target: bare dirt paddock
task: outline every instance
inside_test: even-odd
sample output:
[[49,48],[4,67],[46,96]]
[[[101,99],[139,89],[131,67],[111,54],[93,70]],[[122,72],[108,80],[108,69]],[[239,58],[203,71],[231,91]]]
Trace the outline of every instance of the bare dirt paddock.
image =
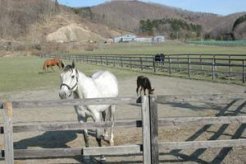
[[[245,100],[219,100],[215,103],[191,102],[158,104],[158,117],[164,117],[205,116],[238,115],[246,115],[246,105]],[[245,86],[231,85],[182,79],[156,76],[149,76],[155,91],[155,95],[183,95],[206,94],[218,94],[245,93],[246,89]],[[159,128],[159,142],[172,141],[215,140],[237,138],[246,138],[246,133],[245,131],[246,125],[226,124],[224,125],[215,125],[197,126],[193,125],[186,127]],[[217,149],[199,149],[173,150],[159,153],[160,163],[237,163],[235,164],[246,163],[246,148],[227,148]],[[53,148],[58,148],[79,147],[84,146],[82,134],[78,131],[60,131],[56,132],[44,132],[18,133],[14,134],[14,147],[17,149],[29,148],[27,149]],[[77,118],[73,108],[66,108],[63,107],[54,109],[19,109],[14,111],[14,119],[15,123],[26,122],[42,121],[46,122],[61,121],[76,121]],[[12,100],[52,100],[59,99],[58,94],[58,87],[52,90],[45,90],[29,91],[14,93],[0,93],[0,97],[6,97]],[[115,145],[134,144],[141,143],[141,128],[131,128],[125,129],[123,128],[117,128],[115,131]],[[133,104],[131,105],[122,105],[117,107],[116,114],[116,120],[125,119],[135,119],[141,117],[140,106]],[[29,163],[82,163],[82,157],[72,157],[74,158],[44,159],[30,159],[26,160],[22,159],[17,160],[14,162],[18,164]],[[136,86],[136,78],[130,78],[119,81],[120,93],[120,97],[128,97],[136,96],[135,90]],[[139,154],[135,156],[121,156],[107,157],[106,163],[142,163],[142,158]],[[96,146],[95,139],[90,137],[90,146]],[[97,157],[92,159],[91,163],[96,163]],[[2,137],[1,135],[1,147],[2,145]],[[5,161],[0,161],[1,164]],[[104,146],[108,145],[106,142]]]

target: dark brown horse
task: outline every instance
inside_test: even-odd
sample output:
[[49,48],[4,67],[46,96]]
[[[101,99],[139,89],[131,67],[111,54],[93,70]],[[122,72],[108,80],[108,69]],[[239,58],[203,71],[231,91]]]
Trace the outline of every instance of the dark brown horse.
[[137,79],[137,85],[136,92],[138,96],[140,94],[141,96],[141,92],[142,90],[144,91],[144,95],[146,95],[146,89],[148,90],[148,94],[153,94],[154,89],[151,87],[151,85],[150,81],[147,77],[143,76],[138,76]]
[[45,71],[49,70],[47,69],[50,68],[54,71],[53,67],[56,66],[60,68],[58,69],[60,69],[64,68],[64,64],[61,59],[60,59],[56,57],[52,59],[49,59],[45,60],[43,66],[43,70]]

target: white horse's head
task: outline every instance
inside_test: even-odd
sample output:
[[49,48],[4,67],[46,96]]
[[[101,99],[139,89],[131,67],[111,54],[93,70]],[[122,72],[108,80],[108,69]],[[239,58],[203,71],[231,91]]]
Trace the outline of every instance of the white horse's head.
[[72,65],[66,65],[66,66],[60,76],[61,80],[60,91],[59,90],[59,95],[61,99],[65,99],[71,96],[73,92],[77,89],[78,85],[78,72],[76,68],[75,67],[74,61],[73,60]]

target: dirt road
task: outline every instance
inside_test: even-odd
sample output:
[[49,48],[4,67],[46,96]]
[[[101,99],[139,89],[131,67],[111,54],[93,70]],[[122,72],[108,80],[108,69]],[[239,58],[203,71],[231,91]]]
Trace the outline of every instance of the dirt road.
[[[156,95],[183,95],[206,94],[217,94],[244,93],[246,89],[244,86],[222,84],[216,83],[158,76],[149,76]],[[159,128],[159,141],[176,141],[199,140],[226,139],[242,137],[240,138],[246,138],[245,125],[208,125],[203,127],[192,126],[184,128],[180,127],[174,128]],[[190,116],[214,116],[222,111],[225,115],[234,110],[234,115],[246,114],[246,108],[244,100],[232,102],[228,100],[218,100],[218,104],[210,104],[199,102],[170,103],[158,105],[158,113],[159,117]],[[191,149],[185,150],[174,150],[160,154],[160,163],[174,163],[178,162],[197,163],[221,162],[226,163],[246,163],[246,149],[235,149],[225,148],[223,149],[201,149],[195,150]],[[81,134],[77,132],[63,132],[47,132],[41,133],[37,132],[29,133],[19,133],[14,135],[15,148],[47,148],[70,147],[80,147],[85,145]],[[37,121],[76,121],[76,116],[72,106],[71,108],[41,109],[23,109],[14,111],[14,118],[15,122]],[[59,87],[49,90],[40,90],[20,92],[4,93],[0,93],[0,97],[12,100],[52,100],[59,99],[58,94]],[[120,129],[115,130],[115,145],[141,143],[141,129],[132,128],[127,129]],[[125,119],[140,118],[140,107],[136,105],[122,105],[117,107],[116,116],[116,120]],[[136,82],[135,76],[131,78],[125,79],[119,81],[120,93],[120,97],[135,96]],[[81,163],[81,157],[74,157],[76,158],[28,160],[19,160],[15,163]],[[131,156],[129,157],[107,157],[107,163],[141,163],[141,156]],[[96,145],[95,141],[91,137],[91,146]],[[235,111],[241,111],[236,114]]]

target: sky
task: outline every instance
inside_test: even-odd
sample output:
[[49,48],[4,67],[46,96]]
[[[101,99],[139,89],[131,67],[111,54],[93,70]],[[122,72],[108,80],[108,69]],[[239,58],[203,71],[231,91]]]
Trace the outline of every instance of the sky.
[[[204,12],[217,14],[221,15],[225,15],[232,14],[232,13],[246,11],[246,0],[142,0],[140,1],[156,3],[166,5],[172,7],[176,7],[181,9],[186,10],[197,12]],[[97,5],[106,2],[111,1],[109,0],[58,0],[59,3],[67,6],[74,7],[89,7]]]

